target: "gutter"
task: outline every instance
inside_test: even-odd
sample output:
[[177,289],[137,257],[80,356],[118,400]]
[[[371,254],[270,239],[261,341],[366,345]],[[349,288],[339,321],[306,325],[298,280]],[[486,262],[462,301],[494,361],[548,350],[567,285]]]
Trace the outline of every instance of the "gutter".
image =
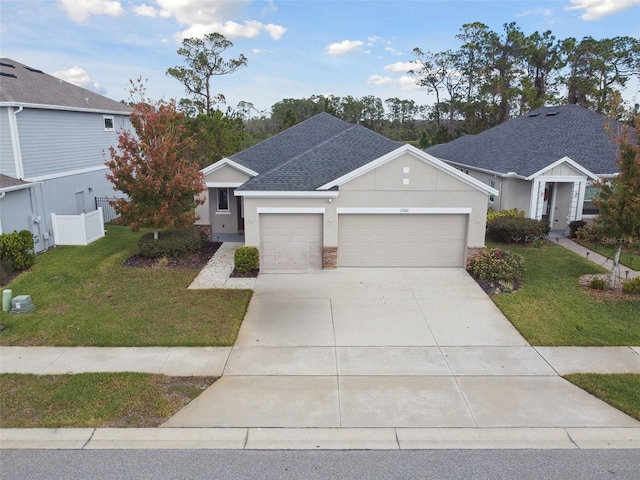
[[131,116],[131,111],[85,108],[68,106],[56,105],[40,104],[16,102],[0,102],[0,107],[8,107],[19,108],[21,112],[23,108],[69,111],[92,113],[97,113],[115,115]]
[[435,157],[442,161],[449,164],[458,166],[488,174],[498,177],[505,178],[512,178],[524,180],[528,180],[527,177],[518,174],[514,172],[510,172],[504,173],[469,165],[453,161],[438,157]]

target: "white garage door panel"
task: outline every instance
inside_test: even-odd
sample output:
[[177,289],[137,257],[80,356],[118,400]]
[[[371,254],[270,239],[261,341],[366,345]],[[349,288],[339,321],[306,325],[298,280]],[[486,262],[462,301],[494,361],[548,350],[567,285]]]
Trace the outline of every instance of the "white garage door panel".
[[391,215],[372,214],[368,215],[339,215],[339,244],[338,253],[340,266],[399,267],[463,267],[466,254],[467,215],[428,214],[420,215]]
[[260,262],[262,271],[322,269],[322,215],[316,214],[260,214],[261,237]]

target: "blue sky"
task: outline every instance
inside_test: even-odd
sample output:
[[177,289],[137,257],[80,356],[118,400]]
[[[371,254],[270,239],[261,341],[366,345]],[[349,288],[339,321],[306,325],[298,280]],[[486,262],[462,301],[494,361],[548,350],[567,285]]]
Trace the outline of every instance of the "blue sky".
[[[550,30],[559,38],[592,36],[598,38],[626,35],[640,38],[640,0],[441,0],[385,1],[291,0],[285,1],[145,0],[0,0],[0,54],[118,100],[127,99],[128,79],[147,78],[148,94],[153,98],[179,98],[186,95],[180,83],[165,74],[167,68],[183,63],[177,52],[182,38],[199,36],[214,31],[224,34],[235,45],[226,55],[235,57],[242,53],[248,58],[248,67],[214,80],[213,91],[225,94],[228,105],[235,107],[239,101],[252,102],[260,111],[285,98],[301,98],[317,94],[360,97],[371,94],[384,99],[394,97],[414,100],[419,104],[431,104],[432,98],[408,77],[406,63],[413,59],[412,48],[419,47],[424,51],[439,51],[460,46],[455,37],[463,24],[479,21],[500,33],[504,23],[515,21],[525,34]],[[626,99],[639,101],[636,82],[625,94]]]

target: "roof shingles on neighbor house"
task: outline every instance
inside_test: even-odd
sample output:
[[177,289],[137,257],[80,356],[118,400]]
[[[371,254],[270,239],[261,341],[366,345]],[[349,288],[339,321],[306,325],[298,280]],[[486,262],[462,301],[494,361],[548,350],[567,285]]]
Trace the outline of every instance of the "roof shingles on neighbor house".
[[605,126],[608,120],[600,114],[575,105],[564,105],[538,108],[522,116],[478,134],[464,136],[446,144],[437,145],[426,150],[430,154],[449,162],[499,173],[514,173],[527,178],[563,157],[568,157],[596,175],[609,175],[618,172],[616,161],[616,148]]
[[99,111],[105,113],[127,113],[131,112],[131,107],[47,74],[38,69],[30,67],[8,58],[0,58],[0,100],[5,106],[13,104],[17,106],[24,105],[37,106],[41,108],[63,107],[68,110]]
[[380,135],[362,126],[349,124],[326,113],[321,113],[257,145],[230,157],[229,159],[260,174],[237,189],[241,191],[311,191],[376,159],[397,149],[401,144]]

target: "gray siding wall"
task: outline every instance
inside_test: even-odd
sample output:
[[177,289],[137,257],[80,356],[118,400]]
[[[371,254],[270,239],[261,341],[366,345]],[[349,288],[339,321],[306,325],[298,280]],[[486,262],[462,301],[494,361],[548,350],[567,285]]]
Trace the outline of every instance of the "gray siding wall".
[[32,223],[31,217],[32,213],[31,209],[30,188],[17,190],[6,192],[5,196],[0,199],[0,217],[2,229],[2,233],[11,233],[15,231],[28,230],[32,231],[31,227]]
[[16,174],[15,168],[15,164],[11,139],[11,135],[9,125],[9,109],[5,106],[0,109],[0,173],[15,178]]
[[128,116],[114,115],[115,131],[105,131],[103,114],[34,109],[24,109],[17,117],[25,176],[26,179],[37,179],[38,177],[70,171],[102,166],[109,157],[108,147],[117,145],[118,131],[131,128]]

